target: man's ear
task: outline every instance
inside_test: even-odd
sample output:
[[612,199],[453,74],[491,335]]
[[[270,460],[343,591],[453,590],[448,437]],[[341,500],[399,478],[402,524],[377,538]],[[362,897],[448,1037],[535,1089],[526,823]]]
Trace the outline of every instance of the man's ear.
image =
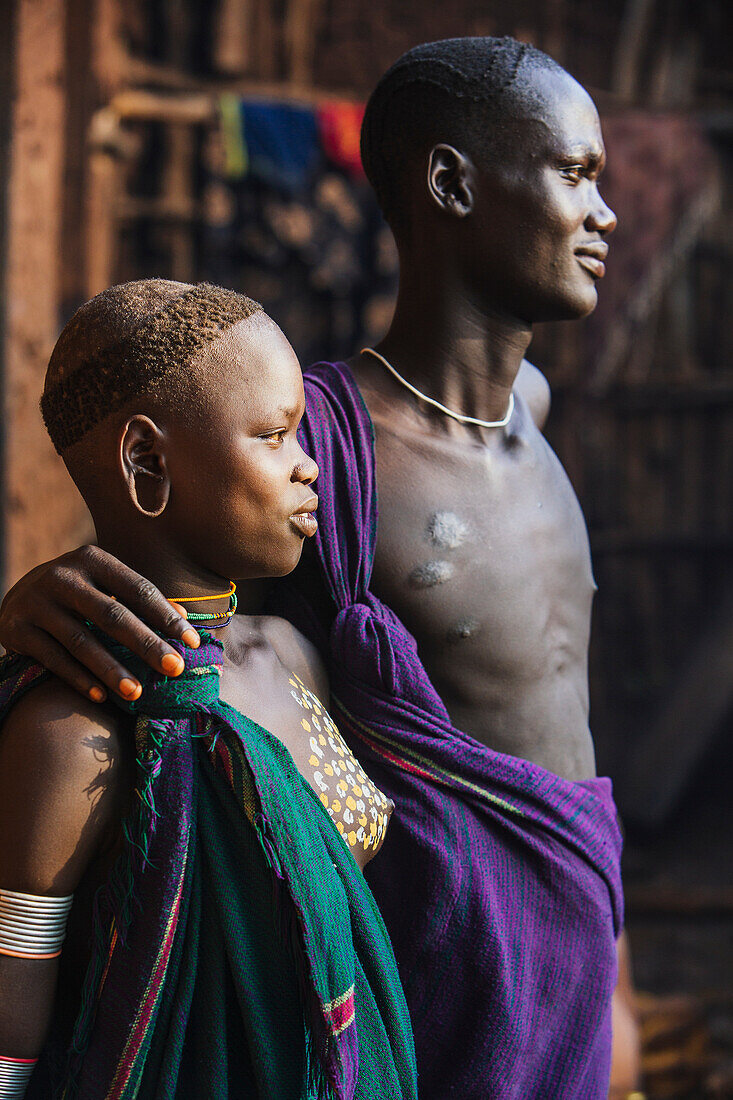
[[137,413],[127,421],[120,440],[119,462],[130,499],[140,513],[151,518],[160,516],[167,506],[171,487],[165,458],[164,433],[149,417]]
[[472,211],[474,204],[474,168],[469,158],[450,145],[441,143],[433,147],[429,157],[427,182],[430,195],[434,202],[447,213],[457,217],[465,217]]

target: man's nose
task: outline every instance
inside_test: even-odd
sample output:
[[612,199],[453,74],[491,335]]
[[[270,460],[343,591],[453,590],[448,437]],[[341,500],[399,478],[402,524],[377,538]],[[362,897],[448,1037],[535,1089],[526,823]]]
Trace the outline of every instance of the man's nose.
[[302,452],[302,459],[294,468],[290,479],[307,485],[311,484],[317,479],[319,472],[318,464],[308,455]]
[[588,222],[589,227],[604,235],[610,234],[616,228],[618,219],[614,212],[597,192],[597,201],[595,206],[589,215]]

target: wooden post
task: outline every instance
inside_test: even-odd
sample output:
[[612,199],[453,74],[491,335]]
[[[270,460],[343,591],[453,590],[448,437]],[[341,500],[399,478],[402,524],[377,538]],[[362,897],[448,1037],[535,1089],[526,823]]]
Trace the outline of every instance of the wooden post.
[[320,0],[290,0],[286,23],[287,74],[294,86],[307,86],[313,82],[313,73],[316,29],[320,6]]
[[[117,209],[121,193],[122,175],[118,122],[114,113],[103,107],[92,117],[88,139],[87,180],[84,229],[86,247],[87,297],[93,296],[115,281],[115,261],[117,246]],[[100,103],[107,104],[124,85],[126,80],[126,57],[121,38],[119,0],[95,0],[92,39],[94,77]]]
[[58,333],[59,321],[64,121],[64,5],[38,0],[19,0],[16,13],[15,46],[16,69],[15,100],[12,121],[5,284],[6,304],[5,359],[6,493],[6,583],[12,583],[32,566],[89,536],[91,529],[88,515],[45,431],[38,408],[48,357]]
[[626,0],[626,4],[614,61],[612,81],[612,91],[626,101],[632,101],[638,91],[638,84],[641,64],[649,26],[653,12],[654,0]]

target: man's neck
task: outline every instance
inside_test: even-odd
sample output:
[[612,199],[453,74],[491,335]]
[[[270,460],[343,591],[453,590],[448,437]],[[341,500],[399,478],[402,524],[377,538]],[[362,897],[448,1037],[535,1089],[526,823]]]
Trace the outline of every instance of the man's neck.
[[436,279],[433,267],[433,277],[402,275],[396,309],[390,329],[377,348],[403,377],[422,392],[457,412],[484,420],[498,420],[505,416],[513,384],[532,336],[531,327],[525,322],[478,307],[461,287]]

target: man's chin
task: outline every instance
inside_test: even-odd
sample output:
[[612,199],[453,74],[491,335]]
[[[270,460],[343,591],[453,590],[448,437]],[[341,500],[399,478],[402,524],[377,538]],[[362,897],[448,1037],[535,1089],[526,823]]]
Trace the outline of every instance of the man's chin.
[[564,297],[561,301],[553,303],[552,307],[548,308],[547,315],[535,320],[547,322],[554,321],[568,321],[579,320],[591,314],[596,308],[598,301],[596,286],[592,286],[581,294]]

